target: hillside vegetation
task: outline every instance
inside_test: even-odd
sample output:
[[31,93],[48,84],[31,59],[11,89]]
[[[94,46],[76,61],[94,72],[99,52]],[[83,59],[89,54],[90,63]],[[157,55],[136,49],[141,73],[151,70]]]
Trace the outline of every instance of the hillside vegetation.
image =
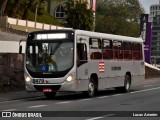
[[55,25],[62,26],[62,23],[61,23],[57,20],[52,17],[47,11],[46,5],[47,7],[47,5],[45,0],[1,0],[0,3],[0,11],[2,11],[2,16],[7,16],[15,18],[17,18],[25,20],[35,21],[35,16],[37,12],[37,14],[36,21],[39,22],[49,24]]

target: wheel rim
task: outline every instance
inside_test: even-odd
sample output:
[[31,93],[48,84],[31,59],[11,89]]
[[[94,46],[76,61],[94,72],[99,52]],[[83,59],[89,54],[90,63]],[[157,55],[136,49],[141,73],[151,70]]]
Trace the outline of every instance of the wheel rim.
[[93,83],[89,83],[89,90],[88,91],[91,96],[95,95],[94,94],[94,84]]
[[129,78],[130,77],[126,76],[126,83],[125,87],[126,85],[126,90],[129,90],[130,86]]

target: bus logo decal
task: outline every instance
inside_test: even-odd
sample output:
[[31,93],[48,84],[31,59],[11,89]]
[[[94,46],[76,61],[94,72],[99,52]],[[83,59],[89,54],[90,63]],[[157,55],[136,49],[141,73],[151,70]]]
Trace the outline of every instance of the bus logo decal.
[[105,66],[104,62],[99,62],[99,72],[105,72]]

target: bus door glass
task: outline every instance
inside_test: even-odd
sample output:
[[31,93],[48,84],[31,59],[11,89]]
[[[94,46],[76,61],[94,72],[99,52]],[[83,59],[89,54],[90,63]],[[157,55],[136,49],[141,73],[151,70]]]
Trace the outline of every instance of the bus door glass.
[[86,39],[81,37],[80,35],[77,41],[78,42],[77,45],[77,52],[76,50],[77,54],[77,79],[82,80],[80,83],[81,83],[81,87],[79,87],[79,90],[87,89],[88,85],[85,80],[89,79],[88,78],[88,56],[87,58],[88,54],[87,56],[88,51],[87,46],[88,44]]
[[85,43],[78,43],[77,46],[77,65],[79,66],[87,62],[87,48]]

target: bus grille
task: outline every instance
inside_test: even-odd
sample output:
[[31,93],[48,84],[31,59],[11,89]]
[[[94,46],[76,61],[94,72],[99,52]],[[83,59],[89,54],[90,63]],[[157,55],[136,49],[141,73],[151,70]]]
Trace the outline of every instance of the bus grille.
[[43,91],[43,88],[50,88],[54,91],[58,91],[60,89],[61,85],[34,85],[35,89],[37,89],[39,91]]

